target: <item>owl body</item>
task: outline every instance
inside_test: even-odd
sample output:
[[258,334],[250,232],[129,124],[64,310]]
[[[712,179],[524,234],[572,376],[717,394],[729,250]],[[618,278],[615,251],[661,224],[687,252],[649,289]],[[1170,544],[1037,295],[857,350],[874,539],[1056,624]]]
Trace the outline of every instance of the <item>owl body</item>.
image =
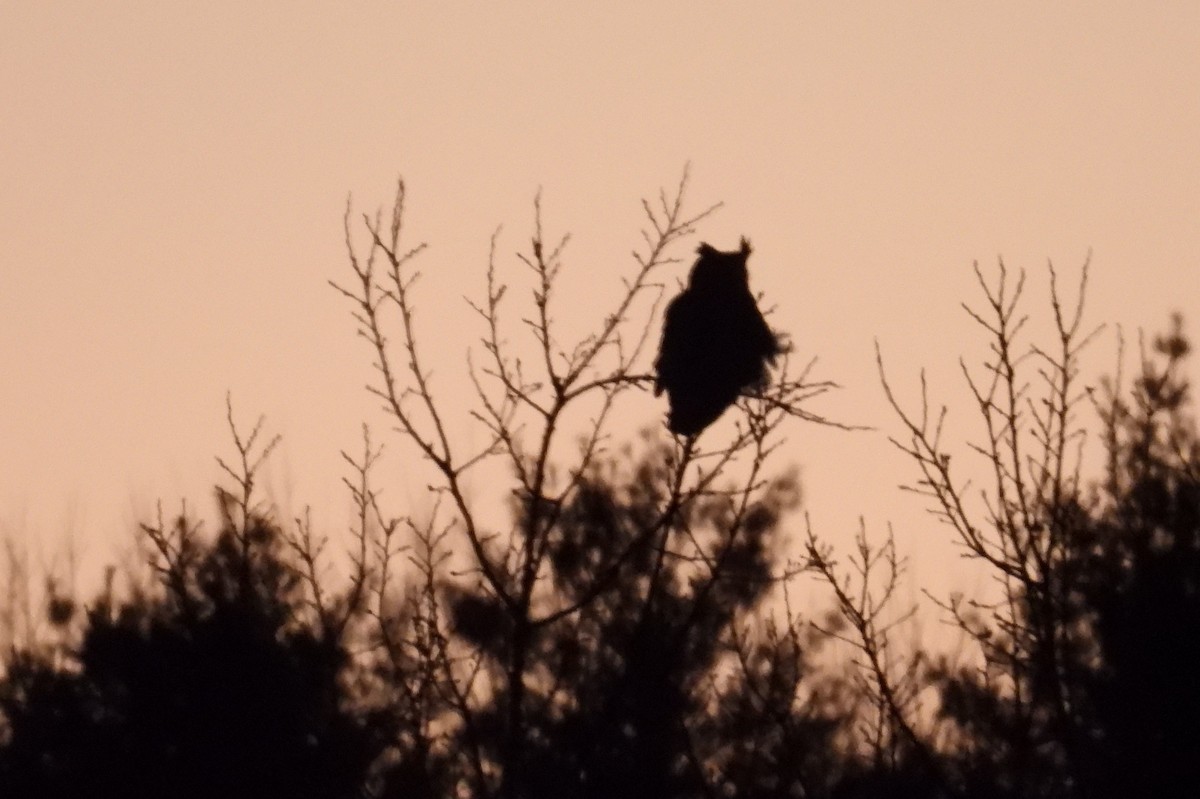
[[742,391],[762,386],[767,380],[767,367],[781,351],[778,339],[765,322],[749,289],[746,263],[752,248],[743,237],[739,251],[722,252],[702,243],[686,289],[670,303],[666,311],[659,355],[655,364],[657,372],[655,394],[667,391],[670,407],[667,427],[674,433],[689,436],[698,434],[734,403]]

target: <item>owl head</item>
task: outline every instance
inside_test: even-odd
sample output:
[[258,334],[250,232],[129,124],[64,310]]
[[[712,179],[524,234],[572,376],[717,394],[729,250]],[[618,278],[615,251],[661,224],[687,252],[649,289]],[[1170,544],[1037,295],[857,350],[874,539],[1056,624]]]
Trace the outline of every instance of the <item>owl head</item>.
[[747,287],[748,281],[747,259],[752,250],[749,240],[742,236],[739,249],[735,251],[719,251],[703,241],[697,249],[699,256],[691,272],[689,280],[689,290],[697,290],[702,292],[728,290]]

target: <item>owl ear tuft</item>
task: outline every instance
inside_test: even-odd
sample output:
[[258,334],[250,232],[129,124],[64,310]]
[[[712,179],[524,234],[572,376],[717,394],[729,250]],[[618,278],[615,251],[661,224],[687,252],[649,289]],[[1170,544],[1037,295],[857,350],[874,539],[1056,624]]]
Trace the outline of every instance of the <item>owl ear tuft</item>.
[[716,254],[717,250],[705,242],[701,242],[697,249],[697,253],[703,256],[710,256]]
[[752,253],[752,248],[749,240],[744,235],[740,241],[740,251],[743,256],[748,256]]

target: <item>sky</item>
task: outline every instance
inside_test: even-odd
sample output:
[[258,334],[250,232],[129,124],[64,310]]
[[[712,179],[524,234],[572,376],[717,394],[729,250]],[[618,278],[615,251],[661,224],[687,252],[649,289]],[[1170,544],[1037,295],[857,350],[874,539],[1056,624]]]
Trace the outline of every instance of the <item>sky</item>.
[[[813,411],[877,429],[859,434],[791,424],[784,457],[801,468],[807,509],[818,533],[844,544],[862,519],[875,532],[892,522],[919,579],[954,578],[957,562],[916,498],[897,489],[915,472],[885,438],[899,430],[878,386],[876,340],[901,398],[916,401],[919,369],[927,367],[932,391],[952,404],[951,434],[973,434],[956,361],[982,350],[960,301],[978,299],[972,263],[994,276],[998,260],[1029,273],[1028,311],[1045,319],[1048,262],[1071,293],[1090,252],[1087,320],[1156,331],[1176,309],[1189,318],[1200,305],[1200,5],[1193,3],[570,3],[4,3],[0,8],[0,531],[52,562],[67,536],[91,566],[107,561],[162,499],[169,513],[183,499],[208,514],[218,455],[229,457],[225,396],[246,428],[262,413],[283,442],[266,475],[274,500],[291,511],[308,503],[333,530],[347,519],[340,450],[356,450],[364,420],[391,449],[382,477],[398,510],[422,505],[426,478],[366,394],[371,358],[330,281],[349,276],[341,224],[348,197],[365,212],[390,202],[398,175],[408,183],[407,236],[431,246],[422,258],[418,324],[450,408],[462,397],[464,355],[479,334],[462,296],[481,296],[490,238],[499,226],[500,269],[521,275],[513,254],[529,242],[533,197],[540,190],[547,232],[570,232],[559,315],[585,325],[633,266],[642,199],[674,184],[689,163],[691,206],[725,203],[676,254],[684,258],[699,239],[730,250],[743,234],[753,240],[752,284],[776,309],[771,324],[789,333],[799,356],[820,358],[816,374],[844,388],[813,403]],[[1088,351],[1089,376],[1111,369],[1116,349],[1111,330]],[[647,401],[644,416],[621,420],[630,432],[661,419],[663,409]]]

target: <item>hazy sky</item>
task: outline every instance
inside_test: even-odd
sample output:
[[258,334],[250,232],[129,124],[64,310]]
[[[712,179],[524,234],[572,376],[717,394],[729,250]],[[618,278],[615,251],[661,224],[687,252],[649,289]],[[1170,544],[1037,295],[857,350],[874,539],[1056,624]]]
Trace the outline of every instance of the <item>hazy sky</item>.
[[[246,424],[261,412],[285,440],[270,481],[297,505],[313,501],[331,524],[343,521],[339,449],[356,447],[361,420],[383,425],[364,389],[370,360],[329,280],[348,275],[340,225],[348,193],[367,211],[389,201],[399,173],[409,182],[409,235],[429,242],[419,321],[451,395],[475,331],[460,297],[480,293],[490,234],[503,222],[502,266],[529,240],[532,195],[541,187],[549,230],[572,232],[560,312],[600,313],[594,299],[612,296],[638,242],[639,202],[692,164],[692,202],[727,204],[699,233],[718,247],[732,248],[742,233],[753,239],[752,281],[779,308],[772,323],[791,332],[800,356],[820,355],[820,374],[846,386],[813,409],[881,430],[852,435],[792,425],[788,456],[801,465],[814,523],[831,538],[850,532],[860,512],[876,530],[894,520],[921,572],[940,570],[922,557],[936,533],[895,485],[912,474],[881,434],[895,431],[875,379],[873,340],[878,337],[901,393],[914,399],[917,368],[928,364],[935,391],[957,398],[956,358],[976,346],[958,301],[975,298],[971,262],[1030,270],[1030,311],[1042,311],[1048,259],[1071,287],[1091,249],[1090,319],[1158,329],[1172,310],[1200,310],[1200,3],[646,3],[2,3],[0,14],[0,531],[50,543],[71,530],[92,559],[106,558],[159,496],[172,508],[182,496],[208,510],[216,453],[229,453],[223,422],[226,390]],[[421,470],[396,457],[388,465],[393,500],[421,494]],[[1111,337],[1092,349],[1094,368],[1111,365]],[[646,418],[622,420],[631,433],[662,410],[649,404]]]

